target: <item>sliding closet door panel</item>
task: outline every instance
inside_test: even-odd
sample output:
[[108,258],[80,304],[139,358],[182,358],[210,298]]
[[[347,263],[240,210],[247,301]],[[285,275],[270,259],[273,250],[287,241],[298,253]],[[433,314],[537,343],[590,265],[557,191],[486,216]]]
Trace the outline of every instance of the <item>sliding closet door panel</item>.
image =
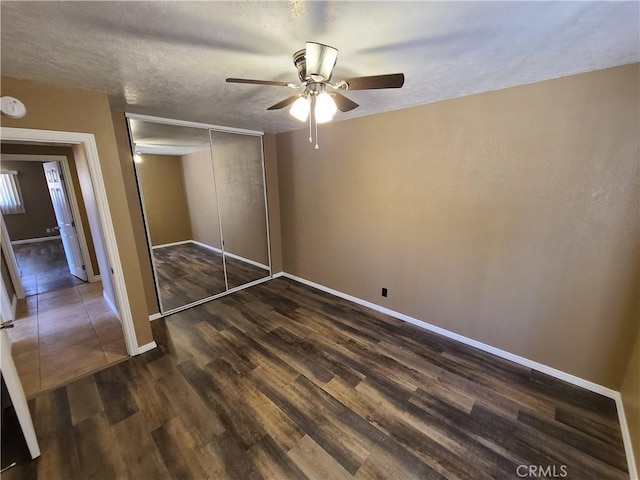
[[217,193],[228,286],[232,288],[266,277],[270,276],[270,265],[267,230],[264,178],[261,137],[211,131],[211,138]]
[[194,303],[226,291],[223,256],[210,141],[208,129],[172,125],[131,118],[129,122],[136,162],[135,166],[143,207],[150,249],[162,313]]

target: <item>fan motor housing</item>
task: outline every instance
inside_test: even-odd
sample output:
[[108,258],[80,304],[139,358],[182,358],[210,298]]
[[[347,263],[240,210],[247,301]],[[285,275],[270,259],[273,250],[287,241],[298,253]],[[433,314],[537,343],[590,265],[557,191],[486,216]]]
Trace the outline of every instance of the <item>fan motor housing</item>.
[[300,80],[304,82],[307,78],[306,77],[306,59],[305,54],[307,50],[303,49],[294,53],[293,57],[293,61],[298,73]]

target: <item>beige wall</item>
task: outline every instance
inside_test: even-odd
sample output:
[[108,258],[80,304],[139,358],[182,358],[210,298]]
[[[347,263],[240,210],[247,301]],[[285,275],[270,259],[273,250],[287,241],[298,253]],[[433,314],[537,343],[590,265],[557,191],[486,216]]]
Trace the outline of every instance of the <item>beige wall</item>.
[[2,116],[2,126],[50,130],[92,133],[95,137],[117,242],[137,338],[139,345],[145,345],[153,340],[149,323],[142,279],[138,266],[139,260],[134,237],[130,210],[136,207],[137,198],[128,197],[115,139],[113,123],[107,96],[102,93],[23,80],[2,76],[2,95],[9,95],[18,98],[25,103],[28,110],[27,115],[21,119],[10,119]]
[[159,312],[159,306],[156,293],[147,238],[143,220],[138,188],[134,167],[134,163],[131,148],[125,115],[123,112],[112,112],[112,118],[121,168],[123,173],[124,186],[128,198],[132,199],[129,213],[131,217],[135,246],[137,251],[138,267],[142,280],[147,308],[150,315]]
[[636,343],[629,361],[622,385],[621,392],[627,422],[632,443],[636,466],[640,469],[640,330],[637,326],[638,332],[636,335]]
[[[638,318],[638,187],[639,75],[635,64],[320,126],[319,151],[309,146],[307,129],[277,135],[283,263],[285,271],[617,390],[621,383],[633,344]],[[390,289],[388,298],[380,297],[381,286]]]
[[221,249],[221,241],[218,216],[216,195],[210,147],[201,151],[182,156],[181,160],[186,196],[188,204],[192,234],[192,239],[210,246]]
[[[25,208],[25,213],[4,215],[5,222],[11,241],[33,239],[59,235],[56,229],[57,223],[43,169],[43,162],[5,161],[1,163],[2,170],[11,170],[19,172],[17,176]],[[54,228],[51,233],[46,230]]]
[[225,247],[225,251],[265,265],[269,265],[267,238],[262,161],[262,149],[260,137],[245,136],[216,132],[212,132],[214,166],[220,213],[221,227]]
[[185,189],[182,167],[181,157],[169,155],[155,155],[143,154],[141,162],[136,165],[138,178],[141,185],[147,223],[153,246],[188,240],[192,238],[189,210]]
[[[81,193],[80,185],[76,162],[71,147],[66,147],[35,145],[2,144],[2,153],[9,154],[55,155],[67,157],[67,161],[71,176],[71,187],[74,191],[77,203],[84,234],[87,243],[88,251],[93,271],[96,275],[100,274],[93,240],[89,225],[85,203]],[[51,213],[53,216],[53,224],[48,226],[56,226],[57,223],[46,184],[43,173],[42,178],[46,192],[46,196],[41,195],[35,204],[45,204],[51,205]],[[39,171],[44,172],[40,163]],[[23,238],[38,238],[33,236]],[[32,162],[19,162],[22,163],[34,163]],[[12,236],[12,240],[18,240]],[[46,233],[40,236],[46,236]]]

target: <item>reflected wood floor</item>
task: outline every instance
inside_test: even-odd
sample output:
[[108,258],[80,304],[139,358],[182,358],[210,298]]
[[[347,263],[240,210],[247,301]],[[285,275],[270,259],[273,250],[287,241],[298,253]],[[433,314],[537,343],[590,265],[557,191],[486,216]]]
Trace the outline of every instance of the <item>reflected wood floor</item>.
[[5,473],[6,479],[154,478],[281,479],[455,478],[460,479],[516,478],[518,465],[566,466],[567,479],[622,479],[628,477],[614,401],[286,279],[276,279],[152,323],[158,348],[30,401],[42,450],[41,458]]
[[[187,243],[165,247],[154,248],[153,252],[162,303],[164,311],[168,311],[225,291],[225,281],[221,254],[194,243]],[[238,286],[269,276],[269,271],[248,263],[225,256],[229,289]]]

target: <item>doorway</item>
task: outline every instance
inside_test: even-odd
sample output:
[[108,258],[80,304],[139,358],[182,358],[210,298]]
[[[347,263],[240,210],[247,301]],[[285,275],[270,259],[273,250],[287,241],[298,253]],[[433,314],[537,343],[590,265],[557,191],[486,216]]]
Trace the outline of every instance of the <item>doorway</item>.
[[102,173],[95,136],[89,133],[56,131],[9,127],[0,127],[0,137],[7,143],[22,143],[31,144],[35,143],[51,145],[71,145],[75,158],[86,172],[85,181],[81,186],[82,192],[93,196],[95,208],[89,219],[91,231],[102,232],[94,238],[102,242],[105,255],[97,257],[100,271],[108,272],[106,276],[101,279],[105,289],[110,288],[113,294],[111,297],[114,301],[120,315],[127,351],[130,356],[137,355],[153,349],[158,345],[153,341],[139,346],[136,334],[118,246],[116,240],[115,231]]
[[[36,187],[27,174],[23,175],[22,188],[26,211],[53,213],[54,220],[40,222],[36,233],[14,232],[20,239],[14,240],[11,228],[7,228],[9,248],[13,251],[25,297],[17,303],[15,328],[9,331],[14,359],[27,396],[52,388],[128,357],[127,348],[112,287],[108,290],[95,271],[103,272],[97,258],[107,256],[102,238],[102,232],[89,227],[80,182],[71,145],[2,144],[3,170],[7,164],[16,170],[20,181],[19,170],[39,173],[40,186],[47,191],[40,192],[38,204],[28,202],[38,197],[27,189]],[[67,244],[70,230],[77,232],[75,253],[70,254],[59,234],[67,227]],[[38,154],[4,154],[5,151],[15,152],[20,150],[34,152]],[[7,215],[4,226],[11,227],[12,221],[17,219]],[[66,206],[54,203],[63,195],[67,199]],[[41,154],[48,151],[64,155]],[[87,209],[92,207],[97,210],[97,205],[87,205]],[[20,164],[30,166],[20,169]],[[109,262],[102,262],[108,268]]]
[[80,185],[71,147],[7,144],[2,144],[2,172],[13,172],[20,191],[21,201],[30,207],[25,211],[23,207],[18,214],[5,214],[5,222],[20,271],[25,291],[31,292],[46,279],[35,277],[47,275],[50,281],[56,280],[59,286],[71,286],[83,281],[93,282],[99,280],[96,256],[83,199],[80,193]]
[[[143,346],[138,346],[121,264],[108,202],[95,140],[93,134],[1,127],[2,141],[10,143],[71,146],[76,162],[85,172],[84,181],[81,185],[82,194],[90,197],[94,202],[87,211],[91,233],[97,232],[92,239],[101,243],[102,248],[96,248],[99,271],[107,274],[102,276],[102,287],[105,292],[109,291],[113,306],[119,314],[121,326],[128,355],[136,355],[155,347],[155,341]],[[100,295],[93,292],[94,300]],[[33,306],[27,303],[26,310]],[[50,303],[55,303],[61,300],[54,300]],[[99,250],[103,255],[98,254]]]

